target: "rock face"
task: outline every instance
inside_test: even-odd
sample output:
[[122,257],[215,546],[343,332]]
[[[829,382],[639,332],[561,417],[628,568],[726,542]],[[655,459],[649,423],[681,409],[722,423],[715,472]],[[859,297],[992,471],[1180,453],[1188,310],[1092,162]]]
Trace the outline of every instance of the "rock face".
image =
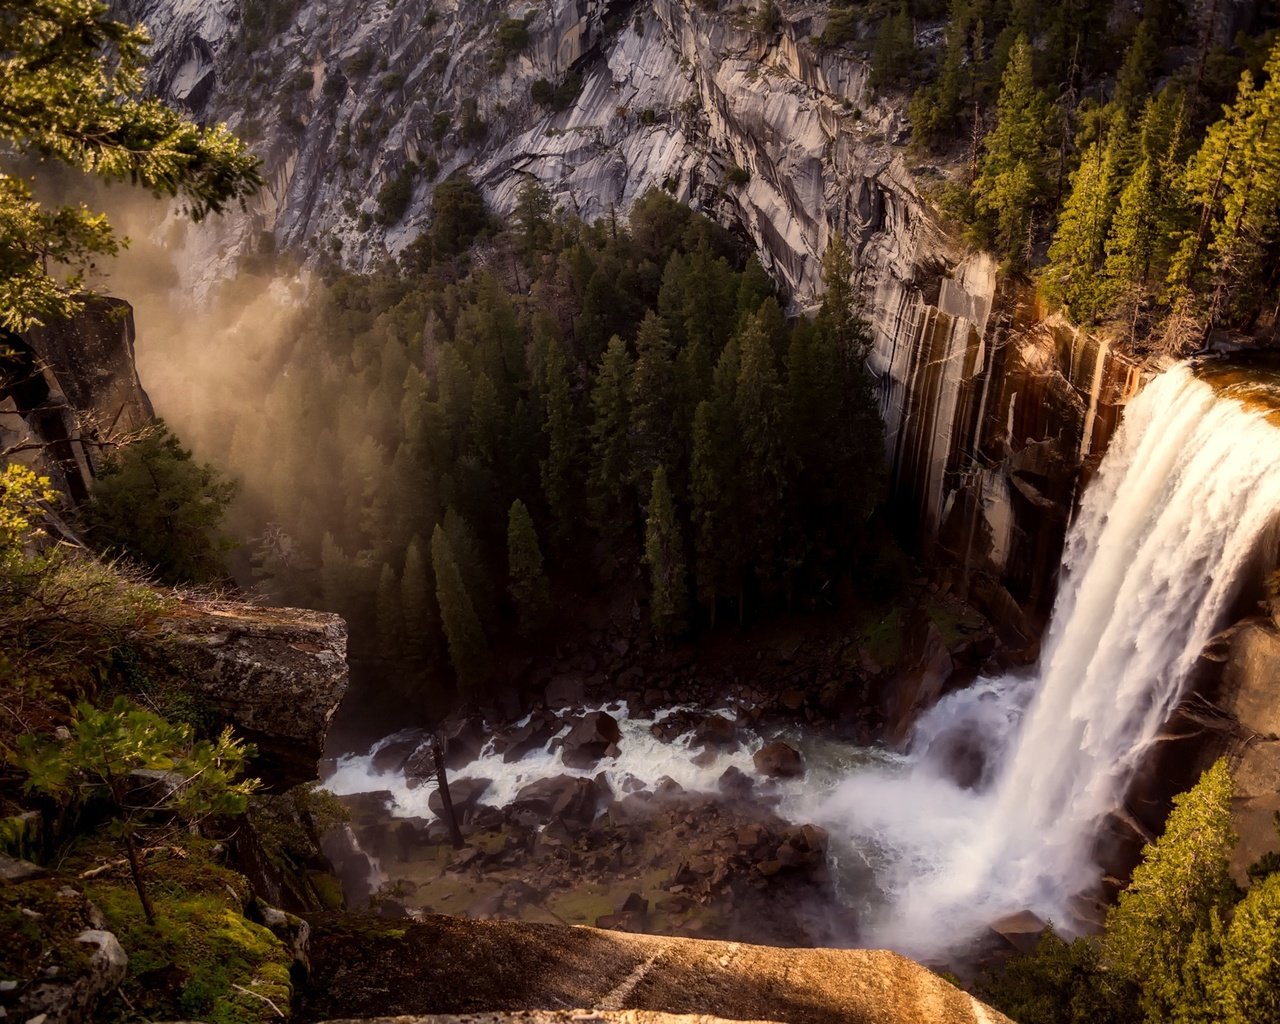
[[0,371],[0,450],[17,449],[14,456],[48,475],[56,487],[77,501],[87,496],[107,445],[148,424],[154,416],[151,404],[140,383],[134,360],[134,326],[131,306],[115,298],[91,301],[79,316],[51,327],[37,328],[22,337],[0,331],[0,343],[16,352],[17,360]]
[[346,626],[340,617],[327,613],[297,609],[270,608],[222,601],[185,601],[161,623],[162,637],[150,653],[194,693],[207,699],[212,714],[259,748],[254,770],[273,788],[283,789],[314,778],[329,724],[347,687]]
[[392,934],[320,932],[313,938],[313,989],[306,1002],[308,1020],[347,1019],[398,1014],[469,1014],[481,1010],[518,1016],[479,1019],[533,1021],[565,1019],[526,1015],[530,1009],[554,1006],[593,1012],[566,1019],[648,1021],[648,1017],[606,1017],[620,1012],[698,1014],[727,1019],[823,1024],[1010,1024],[1007,1017],[980,1003],[921,966],[897,954],[883,951],[787,948],[600,931],[593,929],[429,916]]
[[[646,0],[627,6],[600,0],[440,2],[425,19],[417,8],[363,0],[295,0],[287,27],[276,35],[243,24],[240,0],[121,0],[126,12],[146,21],[154,35],[152,88],[201,117],[220,117],[250,138],[263,158],[269,186],[247,213],[202,226],[189,237],[187,278],[197,295],[266,234],[275,248],[332,252],[359,269],[401,251],[428,225],[435,184],[454,171],[468,170],[501,216],[512,212],[521,183],[532,177],[547,186],[561,207],[591,220],[628,209],[649,187],[661,187],[744,234],[801,308],[813,305],[820,287],[820,256],[837,230],[852,243],[875,340],[871,363],[879,379],[899,516],[918,523],[920,543],[959,563],[961,584],[1019,644],[1035,635],[1049,609],[1065,530],[1082,480],[1096,465],[1123,404],[1139,384],[1139,371],[1106,343],[1054,320],[1041,324],[1027,297],[999,284],[993,259],[968,252],[944,231],[924,193],[944,172],[909,164],[902,111],[869,90],[867,64],[848,50],[818,50],[810,41],[826,24],[827,4],[780,0],[778,30],[765,34],[739,13],[691,0]],[[411,173],[411,198],[404,216],[382,224],[377,194],[411,166],[437,171]],[[558,112],[532,102],[529,89],[540,79],[558,86],[573,75],[582,87]],[[498,55],[497,30],[506,18],[526,20],[528,42],[519,52]],[[728,182],[731,167],[748,173],[745,184]]]

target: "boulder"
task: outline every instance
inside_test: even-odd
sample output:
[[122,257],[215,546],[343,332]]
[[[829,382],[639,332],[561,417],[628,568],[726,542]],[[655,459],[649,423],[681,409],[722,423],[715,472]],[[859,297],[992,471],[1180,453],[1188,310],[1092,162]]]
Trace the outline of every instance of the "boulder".
[[314,779],[329,725],[347,688],[346,624],[338,615],[310,610],[267,607],[201,598],[182,600],[158,624],[156,642],[146,644],[144,655],[163,675],[182,680],[186,689],[207,701],[214,730],[228,724],[258,751],[249,773],[263,778],[269,790],[280,791]]
[[374,772],[381,774],[401,772],[424,741],[426,734],[420,730],[410,737],[385,743],[372,754],[370,765]]
[[[455,812],[460,816],[478,804],[481,797],[491,784],[492,780],[463,778],[449,781],[449,790],[451,799]],[[444,810],[443,801],[438,788],[429,795],[428,802],[429,809],[438,816],[443,817]]]
[[1007,915],[991,923],[989,929],[1015,952],[1026,953],[1033,952],[1039,942],[1041,936],[1047,926],[1045,921],[1029,910]]
[[594,819],[599,799],[599,791],[593,780],[562,775],[538,780],[522,788],[509,806],[509,811],[530,813],[543,820],[559,817],[567,824],[589,825]]
[[499,740],[502,752],[504,763],[512,763],[518,761],[531,751],[544,748],[561,728],[559,720],[551,716],[542,717],[536,716],[527,723]]
[[767,744],[754,754],[753,760],[757,771],[769,778],[796,778],[805,775],[804,762],[799,752],[789,745],[779,740]]
[[617,722],[605,712],[599,711],[586,714],[574,724],[563,740],[561,758],[568,767],[591,768],[603,757],[610,746],[617,743],[622,738]]
[[948,647],[938,628],[924,611],[917,610],[909,616],[903,639],[904,648],[913,658],[902,670],[887,691],[885,703],[886,732],[891,742],[901,745],[907,740],[913,725],[921,713],[933,705],[943,695],[954,668]]
[[721,749],[732,750],[737,749],[737,726],[736,722],[722,715],[714,714],[706,717],[695,727],[694,742]]
[[451,770],[458,770],[468,765],[478,758],[487,737],[483,721],[475,717],[449,722],[442,730],[443,748],[446,767]]
[[745,773],[735,766],[729,766],[721,775],[718,780],[717,785],[720,792],[729,797],[742,798],[750,795],[754,787],[754,781]]

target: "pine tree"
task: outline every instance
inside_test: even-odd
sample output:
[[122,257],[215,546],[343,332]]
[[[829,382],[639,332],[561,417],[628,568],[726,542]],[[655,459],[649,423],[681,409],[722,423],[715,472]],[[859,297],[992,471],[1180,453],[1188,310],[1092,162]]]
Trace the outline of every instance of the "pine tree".
[[1275,1024],[1280,1021],[1280,874],[1274,874],[1253,885],[1244,899],[1235,909],[1221,946],[1221,967],[1208,985],[1212,1020],[1221,1024]]
[[687,607],[687,575],[679,526],[665,468],[659,465],[653,472],[645,534],[645,559],[650,574],[650,619],[655,632],[662,636],[672,636],[684,630]]
[[631,381],[633,370],[632,360],[624,342],[616,334],[611,340],[601,361],[591,393],[592,422],[590,427],[591,467],[588,481],[590,506],[597,529],[605,536],[616,540],[626,530],[632,511],[629,430]]
[[483,630],[453,556],[449,539],[438,524],[433,532],[431,545],[432,565],[437,587],[437,601],[450,657],[461,694],[471,700],[478,697],[491,672],[491,658]]
[[483,625],[490,629],[496,621],[498,609],[498,591],[480,540],[470,522],[452,505],[446,509],[442,525],[450,544],[450,552],[461,576],[473,606]]
[[1044,165],[1049,108],[1043,93],[1035,87],[1032,64],[1032,49],[1024,36],[1019,36],[1013,46],[1001,82],[996,124],[985,140],[985,151],[974,186],[977,210],[987,218],[994,243],[1013,266],[1022,266],[1033,222],[1033,211],[1045,196]]
[[738,335],[740,365],[734,396],[734,410],[741,454],[741,478],[743,547],[751,554],[754,576],[760,591],[767,593],[775,589],[782,576],[781,558],[782,514],[788,481],[785,461],[783,392],[770,342],[758,317],[752,317]]
[[546,362],[546,420],[543,427],[547,440],[547,454],[540,465],[543,492],[552,520],[554,537],[558,542],[567,544],[574,535],[580,510],[580,482],[581,478],[580,439],[563,348],[553,340],[548,347]]
[[1108,311],[1108,294],[1101,286],[1098,273],[1104,254],[1104,247],[1116,206],[1123,128],[1116,127],[1105,142],[1094,142],[1084,153],[1079,167],[1072,176],[1072,189],[1062,208],[1042,280],[1050,298],[1064,305],[1078,322],[1091,323]]
[[718,601],[724,597],[741,598],[744,560],[738,499],[740,451],[734,397],[740,365],[737,339],[731,339],[723,351],[715,369],[711,397],[699,404],[695,412],[692,436],[691,479],[692,522],[694,526],[695,574],[698,596],[706,608],[711,623],[714,628]]
[[872,52],[870,82],[873,88],[879,89],[903,83],[911,77],[915,55],[916,57],[913,24],[905,3],[899,5],[898,9],[881,22]]
[[550,218],[554,208],[554,201],[549,191],[538,179],[531,176],[524,179],[519,188],[513,218],[516,224],[518,244],[526,262],[531,262],[535,254],[543,250],[550,240],[551,230]]
[[1126,183],[1120,195],[1117,209],[1105,246],[1106,257],[1101,274],[1115,309],[1130,325],[1135,325],[1141,302],[1150,278],[1159,237],[1160,199],[1158,165],[1152,157],[1144,157]]
[[[1262,300],[1241,286],[1259,273],[1280,218],[1280,41],[1267,61],[1265,83],[1259,88],[1247,70],[1241,78],[1235,101],[1208,131],[1199,150],[1188,166],[1183,187],[1199,214],[1199,225],[1185,236],[1169,274],[1178,300],[1199,305],[1205,333],[1231,312],[1244,314]],[[1208,302],[1195,302],[1203,278],[1207,278]]]
[[509,592],[516,610],[519,634],[527,638],[533,636],[545,623],[550,610],[549,584],[544,571],[543,560],[533,522],[524,503],[518,499],[512,503],[509,511],[507,537]]
[[668,465],[675,455],[675,427],[677,387],[674,352],[669,335],[659,318],[651,312],[646,315],[639,329],[636,342],[637,356],[631,379],[630,414],[630,429],[633,473],[638,484],[648,482],[657,467]]
[[404,568],[401,578],[400,605],[405,626],[405,653],[411,659],[418,662],[426,662],[432,655],[439,627],[438,611],[435,604],[434,583],[429,574],[429,565],[420,536],[414,534],[406,550]]
[[401,605],[400,584],[391,565],[383,563],[380,570],[376,595],[375,614],[378,647],[381,658],[396,659],[402,656],[404,640],[404,623]]
[[1235,900],[1235,889],[1229,874],[1230,852],[1236,841],[1231,825],[1232,776],[1224,759],[1209,768],[1193,789],[1177,797],[1161,838],[1143,850],[1143,860],[1107,917],[1106,943],[1108,955],[1116,969],[1142,987],[1142,1007],[1150,1024],[1173,1019],[1185,1000],[1184,966],[1197,932],[1210,928],[1214,915],[1224,918]]

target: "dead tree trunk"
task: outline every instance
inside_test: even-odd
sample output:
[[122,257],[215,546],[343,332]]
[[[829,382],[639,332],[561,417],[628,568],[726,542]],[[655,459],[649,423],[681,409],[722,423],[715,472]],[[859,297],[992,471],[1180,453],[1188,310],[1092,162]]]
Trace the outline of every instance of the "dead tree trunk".
[[443,816],[450,832],[453,848],[458,849],[464,846],[464,839],[460,830],[449,789],[442,742],[438,732],[431,740],[431,749],[438,789],[443,807]]

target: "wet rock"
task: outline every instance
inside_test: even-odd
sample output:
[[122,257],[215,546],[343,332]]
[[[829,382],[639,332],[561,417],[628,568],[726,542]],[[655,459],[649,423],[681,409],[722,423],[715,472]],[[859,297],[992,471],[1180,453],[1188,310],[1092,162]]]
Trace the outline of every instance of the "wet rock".
[[953,671],[953,664],[949,650],[938,628],[924,612],[917,610],[909,619],[904,636],[904,649],[912,654],[912,660],[899,674],[887,691],[885,703],[886,728],[889,739],[896,744],[904,743],[920,713],[932,706],[942,696]]
[[695,727],[694,742],[704,744],[711,748],[718,748],[728,750],[736,750],[738,743],[736,722],[722,715],[714,714],[706,717]]
[[642,932],[646,929],[648,922],[647,915],[632,913],[617,913],[596,918],[595,926],[599,928],[618,931],[637,932]]
[[508,734],[501,742],[504,763],[512,763],[518,761],[531,751],[544,748],[561,727],[559,721],[552,716],[532,718],[530,722]]
[[668,798],[685,793],[684,787],[674,780],[667,776],[662,776],[654,786],[654,794],[660,798]]
[[420,746],[426,736],[424,732],[412,737],[384,744],[372,756],[370,764],[373,771],[380,774],[392,773],[401,771]]
[[468,765],[478,758],[486,739],[486,733],[483,720],[473,717],[450,723],[442,730],[443,750],[446,767],[451,770],[458,770]]
[[792,746],[780,741],[774,741],[764,746],[754,755],[753,760],[757,771],[769,778],[796,778],[804,775],[805,767],[801,755]]
[[709,747],[691,758],[691,763],[700,768],[707,768],[714,764],[718,757],[717,749]]
[[599,792],[593,780],[576,778],[566,775],[537,780],[519,791],[510,806],[509,811],[531,813],[545,819],[559,817],[569,824],[588,825],[594,820],[599,800]]
[[[493,782],[489,779],[475,779],[464,778],[449,781],[450,796],[455,812],[460,816],[479,803],[480,798]],[[443,802],[440,792],[437,788],[428,797],[428,806],[438,816],[443,816],[444,811]]]
[[578,768],[591,768],[603,757],[610,746],[617,743],[621,737],[617,722],[605,712],[591,712],[579,719],[564,738],[561,757],[566,766]]
[[721,775],[717,782],[718,790],[727,796],[737,798],[744,798],[750,795],[754,787],[754,780],[745,773],[735,766],[729,766]]
[[1047,926],[1045,921],[1029,910],[1024,910],[1001,918],[989,924],[990,930],[1017,953],[1032,953],[1039,942],[1041,936]]

